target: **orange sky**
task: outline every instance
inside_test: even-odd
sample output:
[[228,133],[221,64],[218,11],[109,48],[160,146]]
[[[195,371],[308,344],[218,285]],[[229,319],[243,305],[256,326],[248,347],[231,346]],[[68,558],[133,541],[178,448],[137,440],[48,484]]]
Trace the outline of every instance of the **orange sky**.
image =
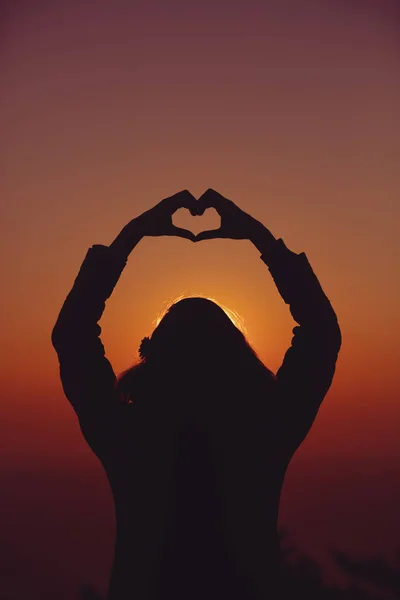
[[[369,471],[384,532],[394,520],[394,496],[400,501],[398,466],[400,456],[399,419],[399,242],[400,24],[394,2],[305,2],[270,2],[240,1],[226,8],[222,2],[96,2],[20,2],[11,4],[2,27],[0,116],[2,136],[0,172],[1,182],[2,332],[0,429],[5,448],[0,459],[2,471],[60,465],[95,465],[78,434],[75,418],[62,394],[55,353],[50,344],[50,331],[89,246],[96,243],[109,244],[128,221],[165,197],[187,187],[196,197],[211,186],[263,222],[295,252],[305,251],[337,313],[344,338],[336,375],[313,429],[289,470],[282,508],[296,525],[290,498],[301,487],[303,472],[324,473],[324,464],[332,467],[331,485],[336,486],[334,472],[348,473],[356,508],[366,491],[362,472]],[[107,355],[118,373],[134,361],[141,338],[151,332],[155,318],[168,300],[185,293],[211,296],[242,314],[251,342],[267,365],[276,371],[290,342],[293,322],[255,248],[249,242],[221,240],[192,244],[180,238],[144,239],[133,252],[101,322]],[[196,231],[218,225],[215,216],[206,214],[201,220],[178,214],[176,221]],[[307,478],[306,508],[318,498]],[[378,526],[376,539],[387,539]],[[388,534],[387,548],[396,543]]]

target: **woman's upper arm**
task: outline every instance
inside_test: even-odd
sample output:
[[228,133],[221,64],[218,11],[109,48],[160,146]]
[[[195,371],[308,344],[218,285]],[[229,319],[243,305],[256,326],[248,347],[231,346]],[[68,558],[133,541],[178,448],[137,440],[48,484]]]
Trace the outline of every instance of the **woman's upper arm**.
[[277,385],[277,400],[279,404],[278,410],[281,420],[282,430],[298,444],[304,439],[312,425],[322,402],[331,384],[335,371],[337,358],[340,347],[340,332],[336,319],[329,323],[321,323],[320,327],[297,326],[293,330],[294,334],[290,348],[286,352],[283,362],[276,375]]
[[58,356],[60,371],[60,377],[65,394],[75,410],[82,424],[92,419],[98,421],[109,412],[112,412],[116,401],[114,389],[116,378],[112,367],[105,355],[105,351],[100,338],[101,329],[98,323],[104,311],[106,299],[110,296],[127,260],[121,260],[114,257],[106,246],[97,245],[90,248],[83,262],[76,280],[63,305],[52,332],[51,340]]
[[278,240],[274,254],[268,257],[268,265],[273,278],[282,297],[289,306],[291,314],[298,325],[293,330],[294,334],[290,348],[286,352],[283,362],[276,376],[277,381],[278,411],[281,421],[283,435],[288,435],[300,443],[312,425],[319,407],[331,384],[334,375],[336,363],[341,344],[341,334],[336,315],[329,300],[325,294],[304,253],[296,254],[287,249],[282,240]]
[[53,329],[52,341],[58,356],[61,383],[65,394],[80,419],[86,417],[93,412],[104,412],[114,401],[114,389],[116,377],[109,361],[106,357],[103,345],[99,337],[101,330],[99,325],[93,323],[91,327],[87,326],[84,330],[70,330],[62,335],[56,336]]

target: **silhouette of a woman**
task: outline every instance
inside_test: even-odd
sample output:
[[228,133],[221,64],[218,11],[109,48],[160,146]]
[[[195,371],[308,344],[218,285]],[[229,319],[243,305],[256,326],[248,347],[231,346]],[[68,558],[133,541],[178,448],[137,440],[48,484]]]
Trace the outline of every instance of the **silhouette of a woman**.
[[[341,337],[337,318],[304,253],[296,254],[259,222],[213,190],[208,190],[198,201],[186,190],[162,201],[153,208],[129,222],[110,246],[94,245],[88,251],[73,286],[64,303],[52,333],[52,343],[58,354],[63,391],[77,413],[84,438],[102,463],[112,489],[116,516],[115,555],[108,596],[108,600],[217,599],[264,600],[278,597],[279,548],[277,524],[280,495],[285,472],[294,453],[307,434],[333,378]],[[133,248],[145,236],[177,235],[196,242],[213,238],[247,239],[256,245],[296,323],[293,340],[276,375],[263,365],[240,331],[217,304],[204,298],[187,298],[173,304],[149,338],[142,340],[140,363],[116,377],[104,353],[98,322]],[[221,228],[196,235],[172,225],[172,214],[183,206],[194,215],[200,215],[209,207],[214,207],[221,217]]]

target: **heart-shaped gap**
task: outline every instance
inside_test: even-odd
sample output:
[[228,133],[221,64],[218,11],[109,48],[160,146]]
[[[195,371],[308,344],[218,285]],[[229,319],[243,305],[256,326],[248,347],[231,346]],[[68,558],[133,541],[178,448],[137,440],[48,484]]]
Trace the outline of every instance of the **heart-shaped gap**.
[[209,208],[200,216],[192,216],[187,208],[181,208],[175,212],[172,218],[173,225],[190,231],[196,235],[201,232],[208,230],[218,229],[221,225],[221,219],[217,212],[214,208]]

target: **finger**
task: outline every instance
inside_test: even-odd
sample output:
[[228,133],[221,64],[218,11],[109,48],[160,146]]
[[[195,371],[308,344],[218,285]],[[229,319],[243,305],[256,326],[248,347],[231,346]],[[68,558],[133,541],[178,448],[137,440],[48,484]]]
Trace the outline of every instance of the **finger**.
[[184,190],[162,201],[161,204],[167,211],[170,216],[176,211],[181,208],[186,208],[190,211],[193,216],[197,214],[197,200],[188,190]]
[[195,236],[195,240],[196,242],[208,239],[226,238],[227,237],[223,232],[221,229],[217,229],[213,230],[210,230],[204,231],[200,233]]
[[197,202],[198,212],[199,215],[202,215],[207,208],[214,208],[220,216],[228,210],[230,206],[231,201],[224,197],[220,194],[214,190],[210,188],[201,196]]
[[172,236],[176,236],[188,239],[192,241],[196,241],[196,237],[191,231],[181,228],[174,226],[172,226],[165,235]]

